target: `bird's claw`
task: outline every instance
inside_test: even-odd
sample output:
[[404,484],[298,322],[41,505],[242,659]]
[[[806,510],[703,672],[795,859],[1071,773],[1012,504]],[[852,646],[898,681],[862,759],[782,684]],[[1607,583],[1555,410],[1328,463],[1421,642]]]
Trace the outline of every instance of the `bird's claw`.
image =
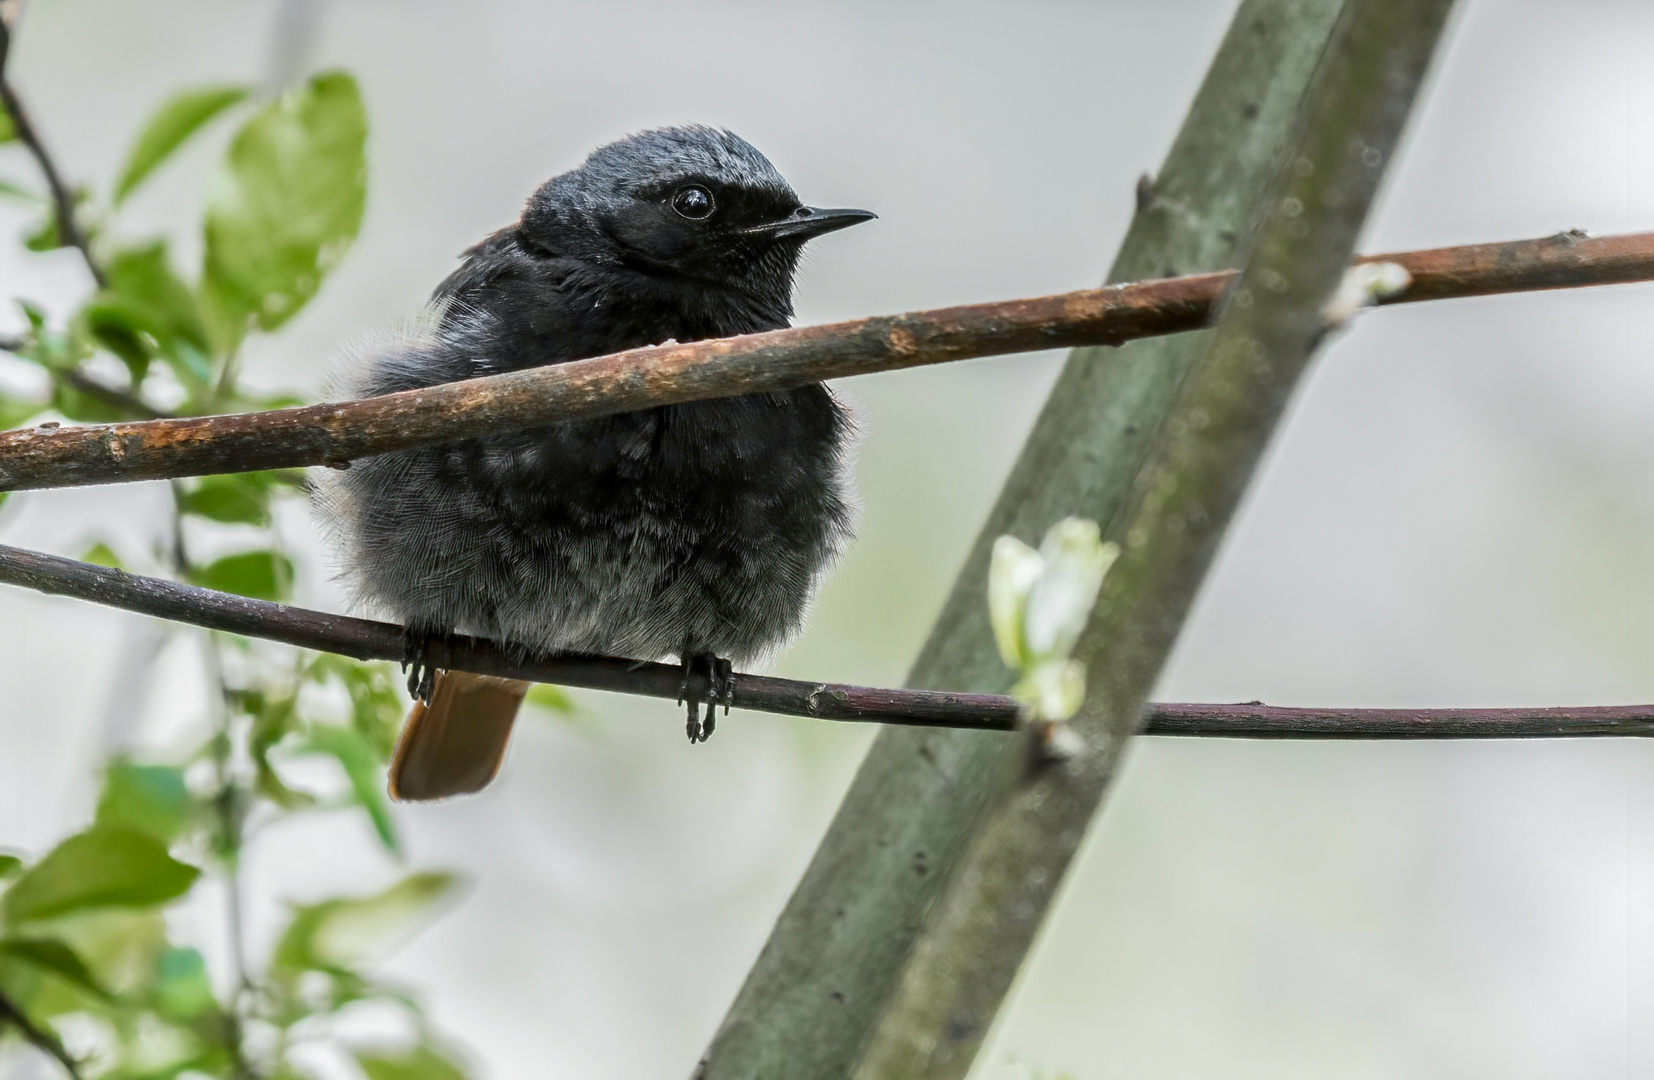
[[[705,743],[716,729],[716,708],[722,703],[726,716],[734,700],[735,685],[732,662],[709,653],[696,653],[687,649],[684,655],[678,700],[679,705],[687,704],[686,730],[690,744]],[[700,713],[701,695],[691,683],[698,667],[704,667],[707,680],[706,699],[707,711],[703,722]]]
[[436,667],[428,661],[429,647],[438,635],[430,631],[405,627],[403,631],[403,653],[401,663],[402,670],[407,673],[407,688],[410,696],[429,705],[434,689]]

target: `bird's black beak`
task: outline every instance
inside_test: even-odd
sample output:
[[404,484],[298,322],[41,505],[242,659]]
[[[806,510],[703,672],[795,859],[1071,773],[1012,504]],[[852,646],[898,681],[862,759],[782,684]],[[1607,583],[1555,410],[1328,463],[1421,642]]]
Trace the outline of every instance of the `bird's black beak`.
[[821,208],[802,206],[782,220],[750,227],[741,231],[746,234],[777,238],[789,238],[808,239],[852,226],[878,217],[872,212],[860,209],[838,208]]

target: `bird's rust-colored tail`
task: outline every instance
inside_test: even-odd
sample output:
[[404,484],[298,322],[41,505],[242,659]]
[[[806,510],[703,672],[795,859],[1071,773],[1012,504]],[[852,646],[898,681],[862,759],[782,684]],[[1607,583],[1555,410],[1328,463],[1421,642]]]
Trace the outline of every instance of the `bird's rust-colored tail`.
[[530,683],[455,671],[438,671],[429,704],[416,702],[408,718],[390,766],[389,793],[397,801],[431,801],[479,791],[494,779],[500,768],[516,716]]

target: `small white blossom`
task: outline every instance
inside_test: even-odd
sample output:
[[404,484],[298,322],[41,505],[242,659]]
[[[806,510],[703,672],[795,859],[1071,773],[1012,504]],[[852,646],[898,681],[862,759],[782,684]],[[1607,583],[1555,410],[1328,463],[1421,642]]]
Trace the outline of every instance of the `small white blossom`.
[[1119,553],[1118,545],[1101,542],[1097,523],[1070,517],[1052,527],[1037,551],[1013,537],[1003,536],[996,540],[988,584],[990,619],[998,648],[1004,661],[1023,676],[1011,693],[1025,703],[1037,720],[1063,721],[1075,713],[1084,699],[1084,667],[1069,657],[1088,620],[1104,576]]
[[1412,276],[1402,265],[1392,262],[1360,263],[1346,270],[1337,289],[1322,310],[1323,317],[1330,328],[1340,327],[1362,309],[1378,302],[1401,295],[1412,283]]

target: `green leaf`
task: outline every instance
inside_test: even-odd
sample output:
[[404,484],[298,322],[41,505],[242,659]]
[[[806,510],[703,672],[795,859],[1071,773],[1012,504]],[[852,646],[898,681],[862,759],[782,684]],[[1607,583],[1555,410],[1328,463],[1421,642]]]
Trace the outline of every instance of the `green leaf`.
[[45,408],[44,404],[0,395],[0,430],[14,430],[24,426]]
[[314,682],[336,681],[346,689],[352,704],[351,726],[368,739],[380,765],[389,760],[401,730],[407,709],[401,688],[402,680],[391,664],[361,662],[337,655],[320,654],[311,663],[307,676]]
[[23,861],[19,856],[7,854],[0,854],[0,881],[8,879],[21,871],[23,867]]
[[[211,352],[211,344],[195,294],[173,271],[165,241],[156,240],[140,246],[121,249],[111,258],[107,267],[108,289],[105,296],[142,313],[146,331],[154,336],[161,350],[176,369],[181,360],[184,345],[198,355]],[[176,373],[188,386],[190,377],[210,377],[210,373],[187,369]]]
[[9,115],[4,110],[0,110],[0,145],[17,139],[16,132]]
[[171,858],[163,845],[149,835],[126,828],[98,826],[64,840],[19,878],[0,899],[6,923],[11,925],[99,907],[145,907],[170,901],[188,891],[199,875],[199,870]]
[[[44,198],[36,192],[31,191],[9,181],[0,180],[0,195],[38,204],[45,202]],[[0,123],[4,123],[5,118],[0,115]],[[4,143],[5,139],[0,139],[0,143]]]
[[336,266],[358,233],[365,203],[367,119],[356,83],[348,73],[322,73],[259,111],[238,131],[210,189],[206,219],[203,285],[231,343],[239,341],[250,320],[265,331],[281,326],[314,295],[324,276]]
[[125,411],[96,397],[83,393],[60,378],[55,378],[53,385],[50,407],[70,420],[92,423],[104,423],[130,419]]
[[145,310],[114,296],[100,295],[88,303],[82,310],[87,332],[98,344],[121,360],[127,367],[132,387],[139,386],[146,375],[155,351],[154,340],[159,336],[160,328]]
[[64,942],[48,938],[24,938],[8,937],[0,939],[0,956],[7,957],[55,975],[64,981],[96,997],[107,1000],[110,995],[99,983],[80,956]]
[[457,1063],[427,1045],[421,1045],[404,1054],[392,1055],[362,1050],[355,1051],[356,1058],[368,1080],[466,1080],[466,1073]]
[[281,553],[265,550],[239,553],[221,558],[191,573],[191,582],[203,587],[263,600],[279,601],[287,595],[293,579],[291,560]]
[[139,908],[108,907],[78,913],[51,921],[52,936],[65,942],[86,962],[100,985],[119,995],[140,995],[152,987],[157,956],[167,947],[165,921],[161,909],[155,907]]
[[341,898],[296,908],[292,921],[278,942],[271,961],[274,968],[288,975],[308,970],[343,971],[385,954],[432,916],[437,905],[451,894],[457,882],[453,875],[435,872],[416,873],[374,897]]
[[105,542],[100,541],[95,543],[81,555],[81,561],[117,569],[124,569],[124,565],[118,556]]
[[21,298],[17,300],[18,307],[30,324],[31,329],[38,335],[46,328],[47,316],[45,309],[35,302]]
[[225,86],[186,91],[171,98],[157,110],[134,144],[114,188],[113,204],[118,207],[130,193],[190,137],[219,113],[246,98],[248,91],[245,87]]
[[[270,411],[306,405],[311,403],[309,398],[289,393],[282,393],[265,396],[239,396],[238,399],[247,411]],[[297,473],[296,469],[288,472]],[[302,486],[302,481],[296,485]]]
[[548,684],[534,684],[527,692],[525,699],[528,703],[544,710],[563,715],[573,715],[578,711],[578,707],[565,689],[559,686]]
[[261,526],[270,524],[270,501],[278,491],[291,488],[287,474],[280,472],[252,472],[208,477],[200,480],[180,499],[180,508],[183,512],[227,524],[249,524]]
[[158,1010],[167,1018],[183,1021],[192,1020],[216,1008],[217,1004],[202,954],[194,948],[169,947],[156,958],[155,997]]
[[53,251],[66,245],[60,236],[55,210],[48,208],[40,222],[27,232],[23,238],[24,248],[39,253]]
[[170,844],[182,831],[191,807],[191,799],[185,784],[183,770],[174,766],[144,765],[119,760],[108,767],[95,819],[97,825],[129,828],[147,834],[163,844]]
[[269,756],[272,749],[298,728],[297,698],[291,694],[272,695],[257,689],[231,690],[231,699],[235,708],[253,719],[248,739],[248,751],[255,768],[254,788],[258,794],[286,810],[300,809],[313,805],[316,801],[313,796],[289,787],[273,767]]
[[268,488],[243,480],[238,474],[206,478],[180,499],[180,509],[185,513],[228,524],[248,524],[262,526],[269,524]]
[[331,756],[339,762],[349,781],[353,796],[367,813],[383,845],[392,852],[399,852],[400,848],[388,802],[383,793],[381,769],[383,760],[366,737],[355,729],[331,724],[319,724],[312,727],[298,752]]

